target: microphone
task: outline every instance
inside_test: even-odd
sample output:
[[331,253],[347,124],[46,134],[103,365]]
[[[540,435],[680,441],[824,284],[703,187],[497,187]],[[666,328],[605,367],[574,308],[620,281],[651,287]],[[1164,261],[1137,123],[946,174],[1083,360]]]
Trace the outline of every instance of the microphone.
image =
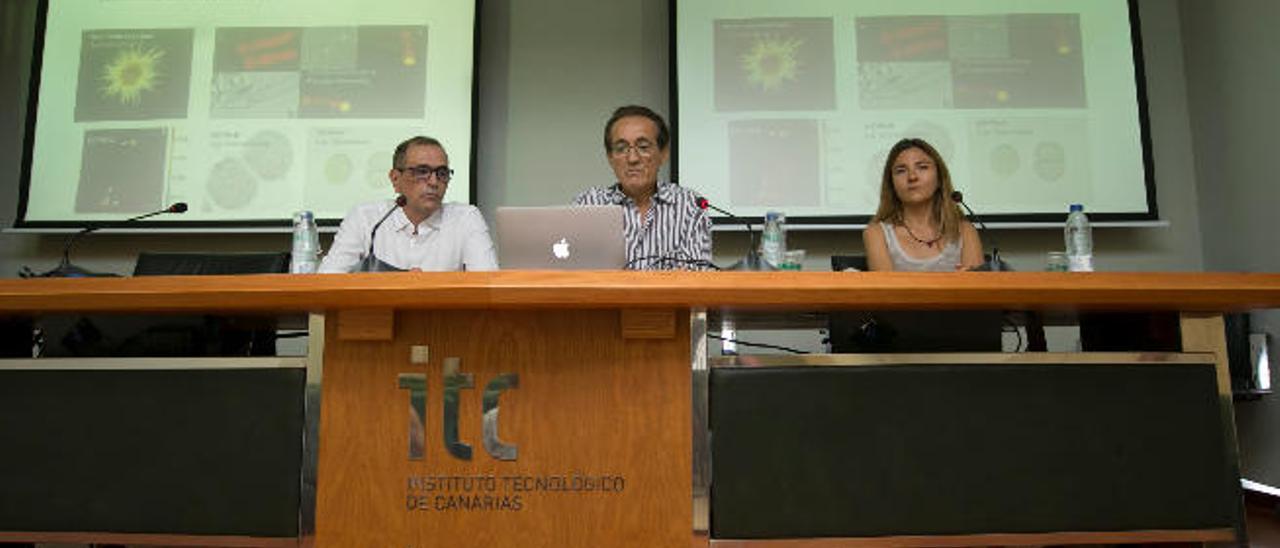
[[[1011,271],[1012,269],[1000,258],[998,246],[993,236],[990,240],[992,252],[989,259],[985,259],[983,264],[973,269],[973,271]],[[963,207],[966,212],[968,217],[978,228],[984,239],[990,233],[986,226],[971,208],[964,202],[962,192],[957,190],[952,192],[950,198],[956,203]]]
[[385,272],[406,271],[377,259],[375,252],[375,240],[376,234],[381,225],[399,208],[403,207],[407,203],[407,199],[403,194],[399,194],[395,201],[395,205],[386,212],[373,227],[370,233],[370,246],[367,254],[356,267],[356,272]]
[[[74,243],[82,236],[97,231],[104,227],[101,225],[94,225],[85,227],[68,238],[64,244],[61,260],[58,267],[37,276],[42,277],[113,277],[118,275],[107,273],[98,273],[90,271],[72,264],[69,258],[70,251]],[[188,210],[188,204],[184,202],[177,202],[163,209],[140,215],[123,220],[121,224],[130,223],[162,214],[169,213],[181,214]]]
[[728,211],[713,205],[704,197],[699,196],[696,203],[704,211],[708,209],[722,214],[745,225],[747,229],[749,240],[749,246],[744,258],[722,270],[741,271],[772,271],[778,269],[760,258],[756,240],[756,236],[750,221],[737,216]]

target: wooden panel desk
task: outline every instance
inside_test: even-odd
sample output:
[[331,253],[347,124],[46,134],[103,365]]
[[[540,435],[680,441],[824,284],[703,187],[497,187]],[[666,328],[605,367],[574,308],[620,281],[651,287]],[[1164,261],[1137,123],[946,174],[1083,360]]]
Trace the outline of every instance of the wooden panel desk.
[[[306,442],[319,466],[313,512],[303,500],[304,543],[322,546],[687,546],[691,538],[705,545],[705,508],[696,508],[693,472],[699,444],[690,355],[696,368],[706,366],[697,316],[704,310],[975,309],[1067,311],[1172,311],[1182,313],[1184,352],[1211,353],[1228,419],[1230,397],[1221,324],[1222,312],[1280,307],[1280,274],[1016,273],[742,273],[534,272],[289,275],[13,280],[0,281],[0,315],[33,315],[70,312],[314,314],[308,381],[321,387],[318,439]],[[92,538],[142,541],[149,537],[84,532]],[[1207,535],[1157,538],[1211,540],[1231,533]],[[0,531],[0,540],[21,540],[21,534]]]

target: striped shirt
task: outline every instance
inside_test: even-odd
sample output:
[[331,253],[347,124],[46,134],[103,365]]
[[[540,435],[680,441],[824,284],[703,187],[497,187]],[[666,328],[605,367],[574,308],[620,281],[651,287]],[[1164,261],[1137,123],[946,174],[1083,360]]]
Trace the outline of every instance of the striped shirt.
[[626,246],[627,268],[637,270],[707,270],[715,267],[710,263],[712,256],[711,220],[698,205],[698,196],[694,191],[666,181],[659,181],[645,218],[641,219],[637,204],[623,193],[619,185],[589,188],[574,199],[574,205],[621,205],[624,209],[624,231]]

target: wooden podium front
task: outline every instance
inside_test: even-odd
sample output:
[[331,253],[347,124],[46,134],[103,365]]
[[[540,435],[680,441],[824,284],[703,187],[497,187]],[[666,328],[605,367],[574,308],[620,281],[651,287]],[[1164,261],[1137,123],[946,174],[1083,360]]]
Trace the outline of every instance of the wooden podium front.
[[[691,528],[689,323],[687,313],[664,310],[625,313],[609,310],[471,310],[338,313],[336,322],[327,322],[324,355],[316,539],[319,546],[688,546]],[[485,423],[490,422],[506,452],[486,448]]]
[[[1232,436],[1230,398],[1221,313],[1280,307],[1280,274],[962,273],[957,274],[786,272],[544,272],[404,273],[385,274],[212,276],[87,279],[0,280],[0,316],[37,316],[64,312],[311,314],[311,343],[306,362],[306,425],[298,531],[258,535],[232,531],[196,531],[173,526],[161,533],[107,523],[77,529],[86,520],[73,515],[61,530],[29,525],[0,525],[0,541],[151,543],[210,546],[635,546],[742,545],[747,541],[708,538],[706,402],[705,310],[743,314],[791,311],[969,309],[1063,311],[1161,311],[1182,313],[1182,352],[1168,358],[1213,364],[1224,429]],[[1100,542],[1101,536],[1036,536],[894,537],[890,541],[929,545]],[[1221,540],[1233,537],[1230,523],[1216,523],[1208,533],[1180,532],[1123,536],[1124,540]],[[76,363],[16,359],[0,369],[81,369]],[[246,365],[186,360],[180,369],[227,369]],[[162,503],[183,511],[199,506],[190,499],[175,498]],[[815,546],[849,545],[852,539],[817,539]],[[1008,359],[1031,364],[1037,357],[1028,352]],[[1234,442],[1222,451],[1234,466]],[[1082,364],[1102,358],[1067,356]],[[790,539],[760,540],[786,547]],[[1132,355],[1126,361],[1150,361],[1150,356]]]

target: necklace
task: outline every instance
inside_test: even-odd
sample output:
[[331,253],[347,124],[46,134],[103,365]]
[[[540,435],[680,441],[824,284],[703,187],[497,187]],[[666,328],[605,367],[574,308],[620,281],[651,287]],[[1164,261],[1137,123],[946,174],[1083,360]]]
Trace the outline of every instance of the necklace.
[[913,240],[922,245],[928,248],[934,248],[942,238],[942,234],[940,233],[932,239],[923,239],[914,234],[909,225],[904,222],[902,225]]

